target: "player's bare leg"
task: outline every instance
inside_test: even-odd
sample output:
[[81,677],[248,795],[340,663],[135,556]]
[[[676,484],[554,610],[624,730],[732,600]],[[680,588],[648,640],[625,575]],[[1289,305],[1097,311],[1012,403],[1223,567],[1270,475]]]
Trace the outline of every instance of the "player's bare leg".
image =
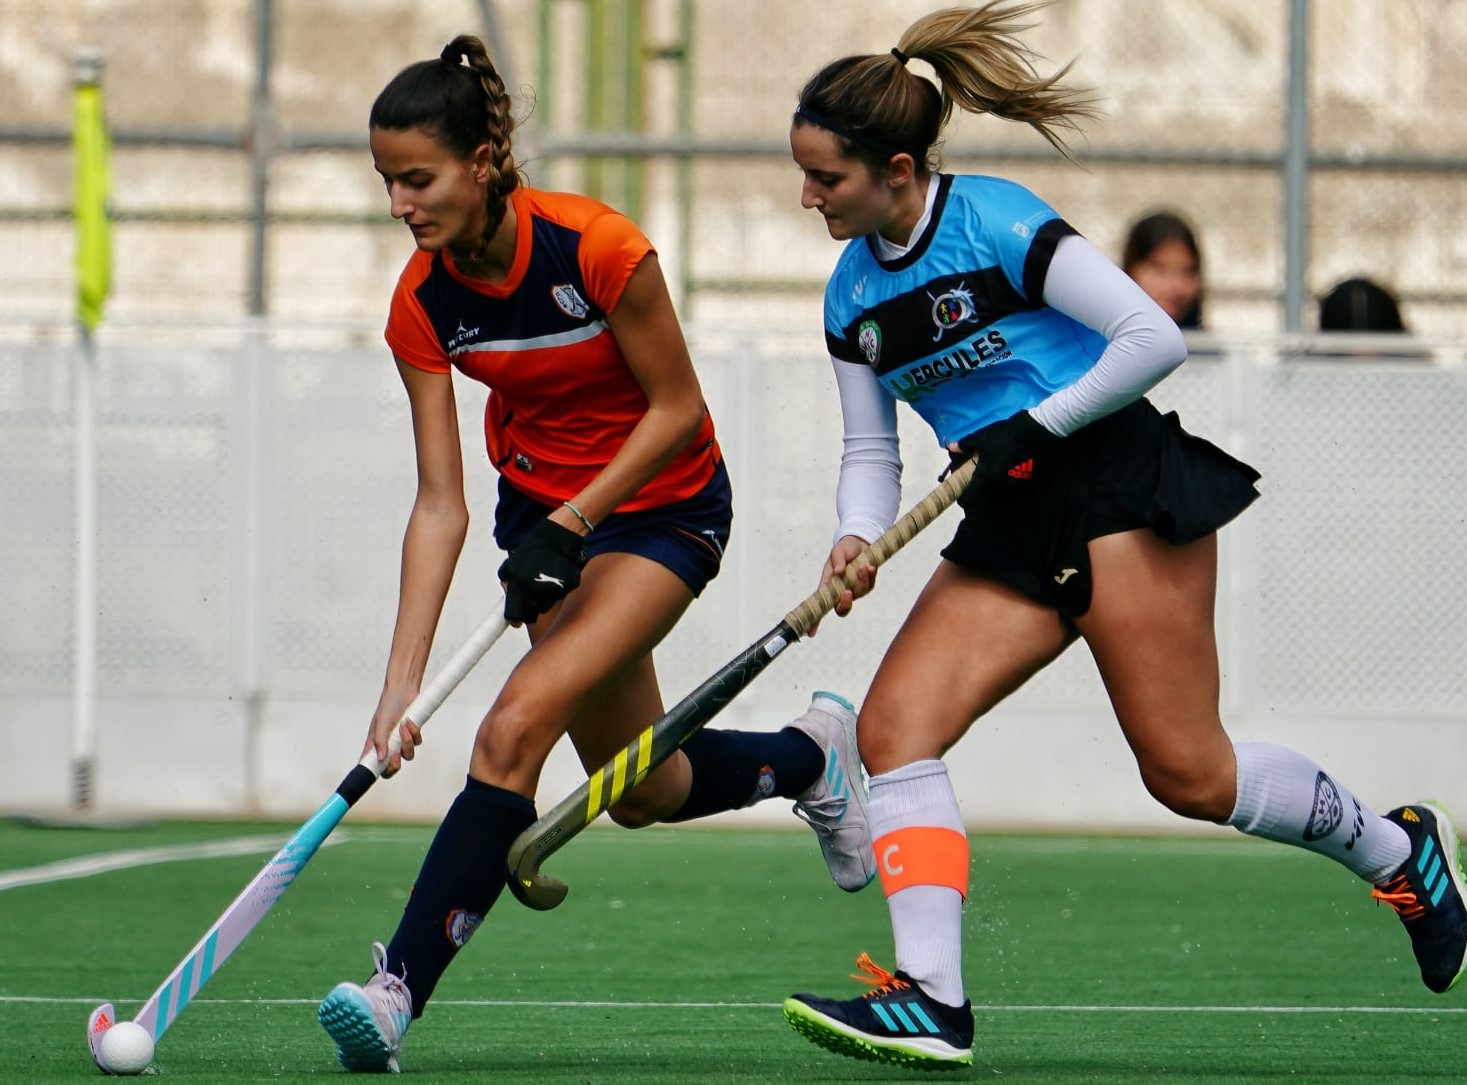
[[373,947],[374,975],[364,984],[340,983],[321,1004],[317,1018],[338,1045],[339,1059],[347,1069],[360,1072],[395,1071],[404,1035],[413,1020],[421,1015],[441,975],[485,918],[505,886],[505,859],[512,840],[535,820],[533,794],[545,758],[573,716],[609,689],[614,702],[619,681],[645,661],[650,675],[649,653],[685,610],[692,594],[677,578],[649,562],[618,570],[617,554],[588,561],[578,592],[537,621],[530,631],[533,646],[513,672],[479,728],[465,786],[440,825],[390,945]]
[[[862,954],[857,962],[873,990],[845,1001],[798,993],[785,1001],[784,1014],[791,1026],[812,1041],[843,1054],[929,1069],[957,1068],[972,1062],[973,1020],[961,979],[961,913],[968,877],[967,839],[957,800],[941,758],[971,724],[1063,651],[1076,634],[1058,615],[994,581],[974,576],[944,561],[929,582],[885,656],[863,706],[858,726],[862,755],[871,773],[871,823],[879,871],[889,902],[896,953],[896,970],[890,973]],[[979,628],[984,635],[953,642],[953,628]]]
[[1376,816],[1340,781],[1304,755],[1273,743],[1231,743],[1218,715],[1219,678],[1213,619],[1217,548],[1214,536],[1176,547],[1143,530],[1102,537],[1089,544],[1096,587],[1090,610],[1076,623],[1090,646],[1148,790],[1171,809],[1185,816],[1231,824],[1241,831],[1323,854],[1373,884],[1373,896],[1395,908],[1410,937],[1424,984],[1435,993],[1449,990],[1467,971],[1467,882],[1460,869],[1458,835],[1446,811],[1431,803],[1416,803]]

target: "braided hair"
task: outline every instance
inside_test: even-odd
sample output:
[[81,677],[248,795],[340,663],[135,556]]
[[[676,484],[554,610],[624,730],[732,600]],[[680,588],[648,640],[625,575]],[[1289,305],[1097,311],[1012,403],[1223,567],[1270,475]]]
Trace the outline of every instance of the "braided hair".
[[437,59],[419,62],[404,68],[385,86],[372,105],[368,124],[373,128],[394,131],[424,130],[462,159],[471,159],[477,148],[486,143],[490,149],[486,203],[487,218],[478,255],[484,251],[503,220],[510,195],[521,183],[511,145],[511,134],[515,126],[509,94],[481,39],[470,35],[459,35],[446,45]]

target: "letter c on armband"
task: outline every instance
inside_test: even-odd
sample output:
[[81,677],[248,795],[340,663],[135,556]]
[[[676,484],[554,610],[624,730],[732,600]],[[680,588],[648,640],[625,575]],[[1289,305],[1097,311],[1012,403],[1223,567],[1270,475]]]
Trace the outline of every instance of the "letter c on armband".
[[882,835],[873,842],[875,854],[879,857],[879,870],[885,895],[889,897],[903,889],[914,886],[936,886],[952,888],[966,899],[969,873],[969,849],[966,834],[952,829],[934,826],[908,826]]
[[904,871],[904,867],[900,865],[893,865],[892,859],[899,853],[899,845],[894,843],[883,849],[881,856],[881,862],[884,873],[893,877],[899,877]]

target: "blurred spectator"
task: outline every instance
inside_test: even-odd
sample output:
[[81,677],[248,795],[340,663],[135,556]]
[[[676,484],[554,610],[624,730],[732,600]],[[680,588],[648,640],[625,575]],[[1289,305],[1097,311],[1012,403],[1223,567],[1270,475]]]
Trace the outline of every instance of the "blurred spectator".
[[[1431,361],[1430,350],[1412,348],[1397,299],[1391,290],[1370,278],[1356,277],[1341,281],[1319,300],[1319,331],[1323,333],[1348,333],[1349,345],[1341,345],[1340,340],[1326,335],[1307,355],[1326,360],[1403,361]],[[1402,346],[1393,346],[1392,339],[1401,336]]]
[[1134,223],[1127,234],[1121,264],[1122,268],[1182,329],[1198,329],[1202,328],[1203,270],[1201,251],[1194,231],[1187,221],[1175,213],[1160,211],[1146,215]]
[[1339,283],[1321,298],[1319,309],[1319,330],[1326,332],[1356,331],[1361,332],[1407,332],[1397,300],[1391,291],[1369,278],[1350,278]]

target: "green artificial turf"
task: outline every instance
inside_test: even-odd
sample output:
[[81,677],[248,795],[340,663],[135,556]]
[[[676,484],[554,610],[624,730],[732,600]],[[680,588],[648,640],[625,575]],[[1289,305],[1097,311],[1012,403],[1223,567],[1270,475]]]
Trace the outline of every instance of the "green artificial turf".
[[[1248,840],[975,836],[963,966],[977,1021],[974,1068],[942,1079],[1050,1083],[1463,1081],[1467,997],[1426,992],[1399,924],[1349,873],[1319,858]],[[813,839],[803,831],[660,828],[641,832],[591,828],[546,867],[572,886],[567,902],[550,913],[529,912],[506,895],[440,984],[433,1004],[409,1034],[402,1062],[412,1081],[562,1083],[922,1081],[924,1074],[841,1058],[809,1045],[784,1025],[778,1003],[798,989],[847,998],[865,989],[846,977],[862,949],[889,967],[892,946],[879,884],[852,896],[830,886]],[[346,1080],[313,1016],[316,1003],[339,979],[366,979],[371,941],[389,939],[433,829],[346,823],[159,1042],[151,1080],[206,1082]],[[0,1080],[40,1084],[96,1080],[83,1032],[91,1006],[108,999],[130,1017],[270,856],[271,845],[257,854],[172,862],[0,890],[0,1036],[7,1056]],[[283,842],[294,824],[162,823],[106,832],[47,828],[0,822],[0,874],[95,854],[261,835]]]

